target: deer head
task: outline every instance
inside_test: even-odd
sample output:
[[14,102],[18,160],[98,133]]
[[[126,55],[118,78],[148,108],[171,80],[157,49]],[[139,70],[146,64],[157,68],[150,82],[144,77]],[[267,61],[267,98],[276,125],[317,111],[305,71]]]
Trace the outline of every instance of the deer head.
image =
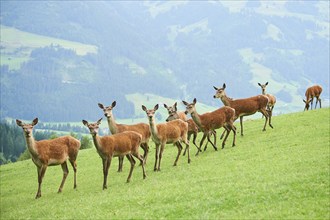
[[175,102],[173,106],[167,106],[165,103],[164,106],[168,111],[168,113],[169,115],[176,112],[177,110],[177,102]]
[[305,110],[308,111],[309,110],[310,104],[312,100],[313,99],[310,99],[307,101],[303,99],[303,101],[305,104],[304,112]]
[[22,127],[23,130],[26,137],[31,137],[33,129],[33,128],[38,122],[38,118],[35,118],[32,122],[31,124],[26,124],[24,123],[20,120],[16,119],[16,122],[18,126]]
[[143,104],[142,106],[142,110],[146,112],[147,115],[150,120],[154,117],[155,113],[158,109],[159,105],[157,104],[156,104],[153,109],[148,110]]
[[262,93],[263,95],[266,94],[265,90],[266,92],[266,87],[268,84],[268,82],[264,83],[266,84],[262,84],[258,83],[258,84],[261,88],[262,89]]
[[106,107],[104,107],[104,105],[100,103],[98,103],[98,105],[104,112],[105,117],[109,118],[110,117],[112,116],[112,110],[116,105],[116,101],[114,101],[110,106]]
[[100,119],[95,123],[89,123],[85,120],[82,120],[83,124],[89,129],[91,135],[92,134],[94,137],[97,133],[98,135],[99,124],[100,126],[102,118]]
[[195,106],[195,105],[197,101],[195,97],[192,103],[189,103],[185,101],[183,101],[183,103],[186,107],[186,109],[185,114],[187,114],[185,115],[190,114],[196,111]]
[[213,86],[216,91],[216,95],[215,93],[214,98],[221,98],[225,96],[226,95],[225,92],[226,84],[224,83],[222,88],[218,88],[214,86]]

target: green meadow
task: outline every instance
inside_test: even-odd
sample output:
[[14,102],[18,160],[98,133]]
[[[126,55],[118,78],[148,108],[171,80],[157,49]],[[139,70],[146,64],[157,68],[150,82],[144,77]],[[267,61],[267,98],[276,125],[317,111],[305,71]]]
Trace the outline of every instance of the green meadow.
[[[147,178],[143,180],[141,167],[136,164],[130,184],[126,183],[129,167],[128,160],[124,161],[124,171],[117,174],[118,158],[113,159],[109,173],[107,190],[102,190],[103,175],[101,161],[94,148],[80,151],[78,157],[78,190],[73,190],[73,172],[71,168],[62,193],[57,193],[62,177],[61,166],[49,167],[44,178],[41,199],[34,199],[37,189],[37,174],[35,165],[30,160],[0,166],[1,176],[1,219],[221,219],[330,219],[330,159],[329,132],[330,108],[305,112],[293,113],[273,117],[274,130],[267,126],[267,131],[262,132],[264,119],[249,120],[244,123],[244,138],[238,133],[235,147],[231,148],[232,134],[228,140],[225,149],[220,149],[220,140],[217,141],[218,151],[209,146],[207,150],[195,157],[196,149],[191,143],[191,163],[187,164],[187,156],[181,156],[177,167],[172,167],[177,151],[173,145],[167,145],[164,151],[160,172],[153,172],[155,145],[150,141],[150,152],[146,168]],[[223,129],[217,131],[219,137]],[[240,126],[236,123],[238,132]]]

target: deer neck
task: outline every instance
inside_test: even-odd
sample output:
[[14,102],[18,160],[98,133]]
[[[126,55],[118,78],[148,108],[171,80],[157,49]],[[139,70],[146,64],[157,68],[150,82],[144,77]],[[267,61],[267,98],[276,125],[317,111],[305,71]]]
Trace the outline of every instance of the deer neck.
[[153,116],[151,119],[149,117],[149,122],[150,128],[152,135],[153,139],[158,139],[158,132],[156,124],[155,119]]
[[94,144],[98,152],[101,148],[101,145],[100,136],[97,134],[93,135],[92,134]]
[[38,153],[36,147],[36,142],[32,134],[30,135],[32,136],[27,137],[25,134],[25,138],[28,149],[32,156],[32,157],[36,157]]
[[110,132],[112,133],[110,134],[114,134],[118,133],[118,128],[113,115],[111,111],[110,117],[107,117],[107,120]]
[[231,105],[232,100],[227,96],[225,95],[220,98],[224,105],[227,106],[231,106]]
[[191,116],[193,120],[199,128],[202,128],[202,124],[201,121],[200,116],[197,112],[196,110],[192,112],[191,115]]

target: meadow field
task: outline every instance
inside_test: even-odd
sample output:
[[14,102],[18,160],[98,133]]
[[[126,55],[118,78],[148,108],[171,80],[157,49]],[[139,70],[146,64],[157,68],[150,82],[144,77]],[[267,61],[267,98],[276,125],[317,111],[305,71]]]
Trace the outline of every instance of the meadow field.
[[[113,160],[109,173],[107,190],[102,190],[103,175],[101,161],[94,148],[80,151],[78,157],[77,191],[73,189],[73,170],[69,166],[69,174],[62,193],[57,193],[62,177],[62,170],[60,166],[48,168],[43,182],[41,199],[34,199],[37,189],[37,174],[35,165],[30,160],[0,166],[1,180],[0,184],[1,194],[1,219],[330,219],[330,155],[329,136],[330,108],[325,108],[305,112],[293,113],[273,117],[274,130],[267,126],[267,131],[262,132],[264,119],[251,120],[244,122],[244,138],[238,133],[235,147],[231,148],[232,134],[228,138],[226,148],[221,151],[219,139],[217,143],[219,150],[215,151],[211,146],[204,152],[195,157],[196,149],[191,143],[191,163],[187,164],[187,157],[181,155],[178,166],[172,167],[178,149],[172,145],[167,145],[165,149],[160,172],[153,172],[155,146],[150,141],[150,152],[146,168],[147,178],[143,181],[141,166],[136,166],[130,183],[126,183],[129,162],[125,159],[123,173],[117,173],[118,159]],[[236,123],[238,132],[240,125]],[[218,130],[218,138],[222,131]]]

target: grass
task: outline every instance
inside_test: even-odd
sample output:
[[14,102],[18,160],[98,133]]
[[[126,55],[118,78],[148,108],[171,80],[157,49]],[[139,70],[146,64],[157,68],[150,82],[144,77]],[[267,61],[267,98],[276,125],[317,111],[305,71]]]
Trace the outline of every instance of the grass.
[[264,119],[248,121],[244,123],[244,137],[237,136],[237,147],[231,148],[232,134],[224,150],[215,151],[210,147],[197,157],[193,156],[196,152],[195,146],[191,146],[192,162],[187,164],[187,156],[181,156],[177,167],[172,167],[177,151],[173,145],[166,146],[162,163],[162,172],[153,172],[154,154],[154,145],[152,144],[147,166],[147,179],[143,180],[141,167],[136,166],[130,183],[125,183],[128,173],[128,161],[124,162],[124,173],[117,173],[118,159],[113,160],[108,179],[108,190],[102,190],[102,170],[101,160],[94,149],[82,150],[78,158],[78,189],[73,191],[73,173],[71,169],[62,193],[56,194],[62,175],[61,167],[49,167],[44,178],[41,199],[34,199],[37,188],[36,166],[29,160],[1,166],[1,219],[158,219],[330,219],[330,188],[329,107],[324,109],[290,114],[273,117],[274,130],[268,127],[266,132],[261,132]]

